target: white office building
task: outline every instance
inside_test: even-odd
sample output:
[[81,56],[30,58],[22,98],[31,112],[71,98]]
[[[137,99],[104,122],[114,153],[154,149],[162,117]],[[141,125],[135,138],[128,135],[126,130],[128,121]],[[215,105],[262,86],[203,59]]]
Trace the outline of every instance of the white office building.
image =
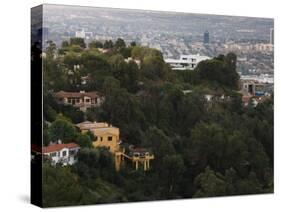
[[86,33],[83,28],[81,31],[76,31],[75,33],[75,37],[82,38],[84,39],[86,37]]
[[169,58],[165,59],[165,62],[169,64],[171,66],[172,70],[184,70],[188,69],[193,70],[197,66],[199,62],[210,59],[211,58],[207,56],[203,56],[198,54],[196,55],[182,55],[181,54],[180,59],[173,59]]

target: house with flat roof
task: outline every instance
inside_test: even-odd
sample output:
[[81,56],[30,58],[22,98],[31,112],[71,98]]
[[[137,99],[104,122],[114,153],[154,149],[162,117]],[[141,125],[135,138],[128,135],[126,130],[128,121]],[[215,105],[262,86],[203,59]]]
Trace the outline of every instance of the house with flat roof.
[[93,142],[93,147],[106,147],[114,155],[115,167],[117,171],[120,170],[121,166],[125,160],[129,160],[133,165],[137,171],[142,165],[144,171],[148,171],[150,168],[150,161],[154,159],[154,155],[147,150],[143,148],[131,148],[128,154],[125,152],[125,148],[121,147],[120,135],[119,128],[113,126],[105,122],[94,122],[86,121],[75,125],[80,131],[85,133],[89,131],[93,132],[96,138]]
[[195,69],[198,64],[199,63],[204,60],[207,60],[211,58],[207,56],[203,56],[198,54],[196,55],[180,55],[180,59],[173,59],[169,58],[165,59],[165,62],[171,66],[172,70],[184,70],[188,69],[191,70]]
[[114,153],[119,150],[120,140],[120,135],[119,128],[113,126],[105,122],[94,122],[86,121],[75,125],[83,132],[91,131],[95,136],[96,138],[93,142],[93,146],[96,147],[107,147],[110,152]]

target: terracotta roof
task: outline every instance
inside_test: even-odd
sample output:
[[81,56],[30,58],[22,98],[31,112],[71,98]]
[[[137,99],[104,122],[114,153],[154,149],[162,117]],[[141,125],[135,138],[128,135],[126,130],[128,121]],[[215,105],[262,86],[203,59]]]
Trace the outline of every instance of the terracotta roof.
[[252,96],[242,96],[242,101],[243,103],[247,103],[251,100]]
[[54,96],[58,98],[66,98],[64,97],[69,98],[69,97],[76,98],[82,98],[86,96],[87,97],[94,98],[99,97],[99,95],[97,91],[85,92],[72,92],[60,91],[54,94]]
[[133,152],[137,152],[142,153],[149,152],[147,149],[143,148],[139,148],[141,147],[137,148],[133,148],[132,151]]
[[59,151],[64,148],[74,148],[81,147],[78,144],[74,143],[69,143],[65,144],[55,144],[47,146],[48,147],[43,147],[42,150],[43,153],[47,153]]

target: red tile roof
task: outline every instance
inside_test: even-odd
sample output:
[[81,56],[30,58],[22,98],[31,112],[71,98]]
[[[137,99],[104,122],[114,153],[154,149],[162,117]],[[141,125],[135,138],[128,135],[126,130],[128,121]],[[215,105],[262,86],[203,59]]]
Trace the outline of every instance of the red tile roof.
[[242,96],[242,102],[245,103],[249,103],[252,97],[253,96]]
[[133,147],[132,152],[137,152],[141,153],[148,152],[148,150],[144,148],[136,147],[138,148],[134,148]]
[[84,96],[92,98],[96,98],[99,97],[98,93],[97,91],[85,92],[72,92],[60,91],[54,94],[54,96],[58,98],[71,98],[69,97],[76,98],[83,98]]
[[64,148],[74,148],[81,147],[78,144],[74,143],[68,143],[66,144],[53,144],[46,147],[43,147],[42,149],[42,153],[47,153],[59,151]]

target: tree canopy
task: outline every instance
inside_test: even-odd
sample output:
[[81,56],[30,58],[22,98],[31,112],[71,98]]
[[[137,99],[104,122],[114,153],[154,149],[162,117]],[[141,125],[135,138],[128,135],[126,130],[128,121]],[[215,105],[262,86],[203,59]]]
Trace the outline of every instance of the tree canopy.
[[[194,70],[174,71],[164,62],[162,53],[155,49],[139,45],[133,42],[128,46],[123,39],[90,42],[87,49],[83,38],[73,38],[68,41],[64,41],[59,49],[51,41],[46,51],[46,55],[43,59],[44,119],[43,131],[44,145],[60,140],[65,143],[76,142],[81,146],[77,163],[71,167],[52,166],[45,161],[43,168],[43,180],[44,204],[50,206],[99,203],[188,198],[273,192],[273,160],[274,156],[273,145],[273,95],[255,107],[243,107],[238,87],[239,76],[236,70],[236,55],[232,53],[217,56],[212,59],[200,62]],[[109,123],[119,128],[122,145],[128,149],[130,145],[147,148],[155,157],[148,172],[134,169],[128,160],[118,173],[115,169],[113,156],[106,148],[94,148],[92,142],[96,136],[89,132],[79,132],[74,125],[85,120]],[[58,104],[53,94],[60,90],[77,92],[81,90],[90,91],[97,91],[104,97],[104,101],[99,107],[95,107],[83,112],[73,106]],[[207,100],[207,95],[212,96],[211,100]]]

